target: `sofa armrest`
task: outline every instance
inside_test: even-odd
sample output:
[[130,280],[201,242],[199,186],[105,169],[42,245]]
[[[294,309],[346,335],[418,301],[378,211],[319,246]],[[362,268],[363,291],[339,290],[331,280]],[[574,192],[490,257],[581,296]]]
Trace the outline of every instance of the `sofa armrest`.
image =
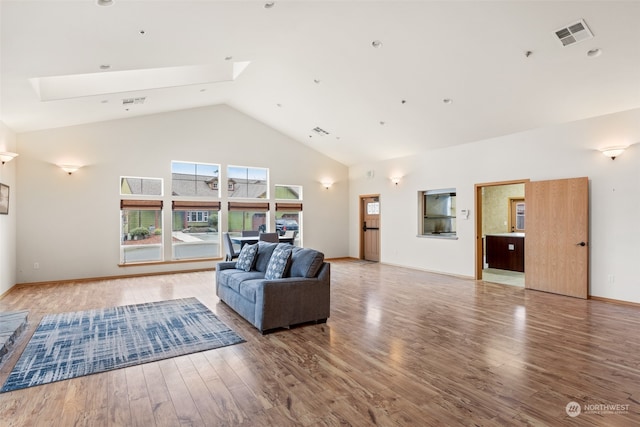
[[216,265],[216,270],[222,270],[231,269],[235,269],[236,267],[236,261],[224,261],[222,262],[218,262]]
[[330,314],[330,264],[324,263],[317,277],[311,278],[288,278],[265,280],[256,297],[256,315],[257,323],[262,326],[261,331],[279,327],[292,325],[305,322],[327,319]]

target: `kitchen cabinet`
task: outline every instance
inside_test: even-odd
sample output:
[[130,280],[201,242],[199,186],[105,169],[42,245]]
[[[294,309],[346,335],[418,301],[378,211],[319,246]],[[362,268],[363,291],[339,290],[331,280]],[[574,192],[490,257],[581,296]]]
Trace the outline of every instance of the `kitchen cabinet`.
[[485,251],[487,265],[491,268],[521,272],[524,272],[524,255],[525,251],[524,242],[525,237],[523,233],[505,233],[501,234],[485,235],[486,253]]

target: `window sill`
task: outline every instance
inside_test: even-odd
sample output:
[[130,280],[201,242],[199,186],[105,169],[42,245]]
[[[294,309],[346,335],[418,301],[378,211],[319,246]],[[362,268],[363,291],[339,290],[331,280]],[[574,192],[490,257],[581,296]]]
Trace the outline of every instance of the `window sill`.
[[153,265],[182,264],[187,263],[202,262],[221,261],[224,259],[220,257],[218,258],[206,258],[188,259],[180,260],[158,261],[134,262],[125,264],[121,263],[118,264],[119,267],[148,266]]
[[458,238],[456,234],[425,234],[423,235],[417,235],[418,238],[426,238],[437,239],[454,240],[458,240]]

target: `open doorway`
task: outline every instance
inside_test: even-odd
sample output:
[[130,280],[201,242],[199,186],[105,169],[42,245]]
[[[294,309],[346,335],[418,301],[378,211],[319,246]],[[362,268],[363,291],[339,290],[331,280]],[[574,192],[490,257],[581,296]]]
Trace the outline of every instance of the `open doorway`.
[[476,218],[476,279],[520,287],[525,287],[524,254],[524,243],[526,223],[526,210],[525,183],[530,180],[518,180],[492,183],[476,184],[476,199],[475,208],[477,213]]

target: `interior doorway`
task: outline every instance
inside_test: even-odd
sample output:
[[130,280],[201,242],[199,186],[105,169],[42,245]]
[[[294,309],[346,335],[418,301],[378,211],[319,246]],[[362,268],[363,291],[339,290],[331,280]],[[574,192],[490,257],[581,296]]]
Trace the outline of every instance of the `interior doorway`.
[[476,279],[520,287],[525,287],[524,256],[524,231],[526,226],[525,207],[525,185],[529,180],[507,181],[476,184],[475,188],[476,234]]
[[524,183],[526,212],[523,205],[520,213],[528,215],[522,221],[522,228],[527,230],[525,239],[525,233],[512,232],[503,234],[504,241],[502,248],[518,254],[517,243],[515,237],[522,236],[524,263],[521,271],[527,270],[525,288],[580,298],[589,298],[589,184],[588,177],[544,181],[531,181],[527,180],[482,184],[476,184],[476,280],[486,279],[485,260],[492,258],[491,253],[487,254],[489,234],[485,226],[488,213],[483,204],[488,188],[519,183]]
[[366,195],[360,197],[360,259],[377,262],[380,260],[380,199],[379,195]]

